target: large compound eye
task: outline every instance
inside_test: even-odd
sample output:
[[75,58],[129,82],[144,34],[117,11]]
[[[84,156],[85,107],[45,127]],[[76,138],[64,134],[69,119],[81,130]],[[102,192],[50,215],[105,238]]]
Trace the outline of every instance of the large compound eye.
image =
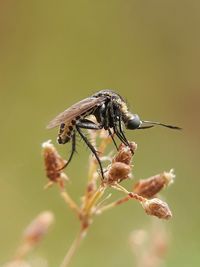
[[138,115],[136,114],[134,114],[133,117],[132,117],[127,121],[126,126],[127,129],[135,129],[139,128],[140,124],[141,126],[141,121]]

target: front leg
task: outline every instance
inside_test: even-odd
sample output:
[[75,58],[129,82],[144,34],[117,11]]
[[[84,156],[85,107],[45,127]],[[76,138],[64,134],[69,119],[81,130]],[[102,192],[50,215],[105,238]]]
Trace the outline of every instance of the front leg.
[[110,110],[109,112],[109,103],[107,106],[104,104],[99,108],[98,113],[98,117],[100,122],[100,126],[106,130],[108,130],[109,136],[111,137],[114,144],[117,150],[118,150],[118,147],[113,136],[113,132],[112,134],[110,127],[111,129],[111,126],[109,120],[110,115],[109,114]]
[[[109,112],[111,119],[111,123],[114,130],[114,132],[120,140],[121,142],[127,146],[130,146],[129,143],[124,134],[121,127],[120,112],[118,105],[113,102],[115,101],[111,101],[108,105]],[[119,130],[118,128],[119,126]]]

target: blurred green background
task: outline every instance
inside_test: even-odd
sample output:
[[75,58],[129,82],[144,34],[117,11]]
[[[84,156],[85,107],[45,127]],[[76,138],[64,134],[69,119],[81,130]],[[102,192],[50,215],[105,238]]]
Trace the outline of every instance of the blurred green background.
[[[49,139],[56,140],[57,129],[48,132],[44,127],[55,115],[79,100],[105,88],[112,88],[126,98],[132,111],[139,114],[144,119],[150,119],[178,125],[185,129],[180,133],[159,127],[144,131],[127,131],[128,139],[138,142],[138,150],[135,159],[134,175],[138,180],[174,167],[177,177],[174,185],[162,193],[172,209],[174,217],[165,224],[171,234],[171,242],[166,259],[166,266],[200,266],[199,246],[200,242],[199,185],[199,138],[200,128],[199,121],[200,73],[200,2],[196,0],[168,1],[151,0],[147,1],[136,0],[84,1],[49,1],[1,0],[0,5],[0,113],[1,129],[0,192],[1,196],[0,207],[1,212],[0,233],[0,265],[11,258],[20,239],[21,233],[26,225],[40,212],[47,209],[55,213],[56,223],[41,245],[31,255],[47,258],[50,266],[58,266],[78,230],[78,222],[70,210],[66,207],[55,188],[48,191],[42,190],[46,182],[41,154],[41,143]],[[148,227],[151,221],[138,204],[131,202],[106,213],[96,219],[85,242],[72,262],[71,266],[134,266],[134,259],[128,243],[129,233],[135,229]],[[68,170],[68,174],[72,180],[69,190],[79,202],[86,180],[88,151],[83,144],[79,144],[78,152]],[[70,146],[57,146],[62,154],[66,155],[70,148]],[[131,182],[125,182],[124,186],[130,187]]]

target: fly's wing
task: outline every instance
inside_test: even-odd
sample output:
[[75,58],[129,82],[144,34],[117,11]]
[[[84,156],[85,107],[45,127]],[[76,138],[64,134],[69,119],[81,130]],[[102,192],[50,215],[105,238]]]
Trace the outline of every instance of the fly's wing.
[[50,129],[60,125],[62,123],[68,124],[69,123],[75,118],[78,116],[80,116],[104,101],[105,101],[106,97],[106,96],[95,98],[97,97],[90,97],[82,100],[76,103],[69,108],[64,111],[54,118],[47,126],[48,129]]

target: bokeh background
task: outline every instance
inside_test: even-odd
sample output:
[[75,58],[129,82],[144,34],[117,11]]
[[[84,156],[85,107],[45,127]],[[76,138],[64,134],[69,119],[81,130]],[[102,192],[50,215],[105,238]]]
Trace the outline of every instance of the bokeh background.
[[[47,131],[44,127],[55,115],[79,100],[105,88],[113,88],[127,99],[131,110],[145,119],[151,119],[182,126],[185,130],[178,132],[158,127],[144,131],[127,131],[128,139],[138,142],[138,150],[135,159],[134,174],[136,178],[144,178],[164,170],[174,167],[177,177],[174,185],[162,193],[163,197],[169,204],[173,212],[173,219],[164,223],[170,234],[171,241],[166,258],[166,266],[200,266],[200,233],[199,228],[200,222],[199,205],[200,201],[199,156],[199,135],[200,131],[199,120],[200,72],[200,2],[196,0],[141,1],[137,0],[83,1],[49,1],[1,0],[0,5],[0,118],[1,125],[0,152],[0,208],[1,212],[0,229],[0,265],[11,258],[20,239],[21,233],[26,225],[42,210],[52,210],[56,218],[56,223],[41,245],[30,256],[47,258],[50,266],[58,266],[75,235],[79,225],[70,210],[66,207],[55,188],[48,191],[42,190],[46,182],[41,154],[41,143],[51,138],[55,143],[57,130]],[[134,266],[134,259],[128,241],[131,230],[141,228],[146,229],[151,222],[151,218],[147,216],[137,203],[130,202],[103,215],[96,219],[87,238],[70,266]],[[79,202],[86,180],[88,152],[84,145],[80,144],[78,153],[67,171],[72,180],[69,190]],[[57,146],[64,156],[71,147]],[[124,182],[124,186],[131,187],[131,182]]]

